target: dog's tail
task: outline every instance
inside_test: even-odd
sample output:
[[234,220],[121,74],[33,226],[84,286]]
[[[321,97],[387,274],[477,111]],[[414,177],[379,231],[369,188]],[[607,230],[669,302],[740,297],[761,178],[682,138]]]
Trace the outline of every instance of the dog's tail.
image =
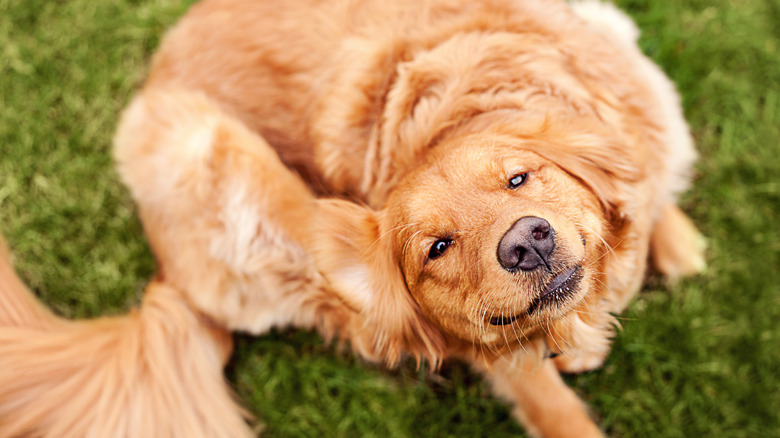
[[43,328],[50,328],[57,325],[57,317],[41,304],[17,277],[12,266],[12,257],[2,235],[0,235],[0,327],[13,326],[21,326]]
[[253,436],[243,412],[234,401],[223,377],[222,370],[232,345],[229,333],[212,325],[205,317],[193,312],[180,292],[158,281],[149,284],[141,307],[124,316],[100,318],[88,321],[70,321],[57,317],[41,305],[14,272],[7,249],[0,242],[0,390],[0,436],[21,437],[242,437]]

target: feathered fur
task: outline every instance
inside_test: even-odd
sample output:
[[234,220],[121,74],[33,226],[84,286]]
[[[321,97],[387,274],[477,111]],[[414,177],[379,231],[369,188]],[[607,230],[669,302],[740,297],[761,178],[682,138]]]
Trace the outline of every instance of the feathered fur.
[[[119,171],[137,203],[144,226],[160,266],[159,282],[153,282],[139,311],[127,317],[75,323],[61,321],[44,309],[6,271],[0,332],[0,389],[0,427],[15,433],[112,432],[126,436],[200,436],[173,429],[203,423],[198,432],[235,436],[248,433],[219,373],[226,329],[262,333],[275,326],[317,328],[326,338],[346,341],[364,358],[393,365],[406,355],[436,363],[451,357],[467,359],[493,383],[496,393],[513,403],[515,416],[536,436],[600,436],[587,411],[558,374],[597,368],[608,353],[616,318],[642,284],[651,243],[657,268],[670,277],[696,272],[704,265],[697,231],[673,202],[686,185],[695,154],[673,85],[636,47],[637,27],[614,7],[591,1],[571,4],[548,0],[295,0],[283,1],[205,0],[197,5],[169,32],[155,57],[147,83],[122,116],[114,144]],[[525,216],[546,220],[555,241],[542,266],[517,270],[497,261],[497,247]],[[49,404],[44,394],[74,401],[66,407]],[[171,413],[172,403],[190,402],[182,413]],[[533,239],[547,239],[550,233],[536,227]],[[142,431],[132,419],[149,414]],[[524,174],[522,187],[509,184]]]
[[229,333],[193,310],[180,292],[156,281],[149,283],[141,306],[126,316],[100,318],[95,320],[69,321],[57,317],[42,307],[13,271],[8,252],[4,248],[0,260],[0,420],[0,435],[7,437],[220,437],[248,437],[254,435],[248,425],[246,414],[235,402],[222,374],[232,343]]

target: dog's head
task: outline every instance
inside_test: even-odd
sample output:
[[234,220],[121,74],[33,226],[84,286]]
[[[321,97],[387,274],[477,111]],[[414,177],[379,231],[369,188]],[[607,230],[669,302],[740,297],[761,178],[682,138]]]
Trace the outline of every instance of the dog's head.
[[584,186],[558,166],[541,156],[512,144],[493,143],[495,139],[471,137],[452,149],[444,148],[393,192],[387,207],[394,250],[409,291],[427,315],[449,332],[465,340],[487,343],[505,342],[506,326],[512,326],[508,333],[519,335],[566,314],[592,289],[598,271],[592,267],[599,254],[599,237],[603,232],[598,201]]
[[495,134],[469,133],[451,138],[439,145],[392,190],[382,210],[375,213],[361,207],[363,213],[339,217],[340,224],[332,228],[355,254],[350,257],[341,251],[342,266],[330,270],[330,279],[361,308],[371,307],[379,290],[396,306],[406,297],[411,297],[423,316],[444,332],[463,341],[491,347],[508,346],[549,328],[551,324],[583,306],[603,289],[604,257],[610,247],[609,238],[620,224],[620,192],[626,190],[615,181],[630,179],[631,171],[618,147],[602,144],[599,136],[577,135],[567,139],[550,135],[527,137],[492,130]]
[[[605,289],[606,262],[614,245],[629,246],[635,237],[624,238],[636,206],[644,198],[633,192],[649,167],[647,140],[655,130],[646,106],[632,103],[652,101],[639,87],[629,65],[601,59],[624,59],[618,50],[585,56],[572,65],[571,53],[589,53],[584,47],[604,41],[583,42],[573,38],[571,52],[549,45],[558,38],[536,38],[523,32],[474,32],[451,38],[401,64],[383,103],[381,124],[372,135],[366,159],[355,161],[355,148],[328,147],[322,162],[330,179],[363,197],[372,209],[354,206],[348,214],[320,217],[341,243],[321,246],[319,259],[329,280],[359,308],[397,309],[411,297],[414,311],[440,330],[467,343],[499,348],[566,323],[569,315],[590,319],[587,307],[595,303]],[[373,123],[373,112],[345,109],[366,119],[353,120],[342,113],[332,113],[364,130]],[[352,138],[360,145],[367,137],[333,130],[333,144]],[[408,321],[386,313],[396,326],[411,327]]]

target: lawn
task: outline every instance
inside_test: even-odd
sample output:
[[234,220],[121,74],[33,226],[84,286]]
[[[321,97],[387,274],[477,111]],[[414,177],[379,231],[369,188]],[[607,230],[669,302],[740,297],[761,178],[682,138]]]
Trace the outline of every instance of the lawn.
[[[619,0],[644,30],[640,45],[678,84],[701,156],[694,185],[681,204],[708,238],[708,271],[669,288],[654,278],[621,319],[623,327],[604,369],[567,379],[586,399],[611,437],[780,437],[780,143],[780,2],[776,0]],[[186,9],[187,3],[167,0],[0,0],[0,225],[14,251],[20,273],[44,302],[60,314],[73,318],[124,313],[139,301],[143,286],[154,273],[154,263],[128,193],[119,182],[112,161],[110,144],[118,113],[143,79],[149,58],[163,33]],[[409,363],[392,372],[370,366],[323,343],[315,334],[304,332],[276,332],[259,338],[237,337],[237,350],[227,373],[242,401],[264,423],[267,436],[284,437],[328,436],[367,437],[505,437],[523,433],[511,419],[506,406],[489,395],[484,384],[460,364],[448,364],[439,375],[431,375]]]

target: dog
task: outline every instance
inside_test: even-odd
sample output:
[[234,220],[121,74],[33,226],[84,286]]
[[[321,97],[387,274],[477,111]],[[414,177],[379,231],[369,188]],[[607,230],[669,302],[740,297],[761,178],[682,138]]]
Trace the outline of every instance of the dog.
[[[434,364],[453,358],[469,361],[513,407],[513,414],[533,436],[602,436],[584,405],[559,375],[598,368],[608,354],[618,315],[642,285],[649,255],[658,271],[671,280],[704,270],[702,237],[676,204],[676,196],[687,188],[696,155],[674,86],[636,47],[638,32],[632,21],[611,5],[588,1],[570,4],[538,0],[396,0],[263,1],[205,0],[195,5],[163,39],[145,84],[121,116],[114,151],[120,175],[131,191],[159,266],[156,283],[178,293],[192,313],[205,317],[214,328],[260,334],[274,327],[316,328],[325,338],[346,341],[364,359],[393,366],[407,356]],[[187,366],[191,356],[166,357]]]

